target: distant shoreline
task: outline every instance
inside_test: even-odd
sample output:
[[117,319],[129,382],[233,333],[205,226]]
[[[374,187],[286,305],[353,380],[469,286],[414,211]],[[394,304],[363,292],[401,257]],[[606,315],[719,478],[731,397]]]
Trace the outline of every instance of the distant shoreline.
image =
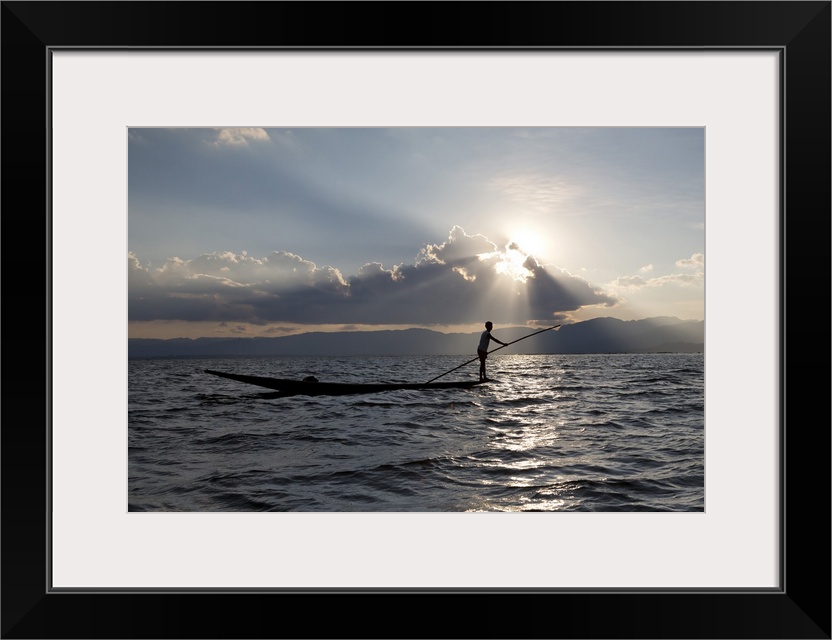
[[[162,339],[128,338],[128,359],[265,357],[432,356],[474,355],[478,333],[448,334],[426,329],[391,330],[323,333],[317,332],[270,338],[197,338]],[[632,321],[626,321],[610,318],[600,318],[563,326],[556,330],[545,332],[507,348],[505,355],[568,355],[593,354],[704,353],[704,321],[687,321],[664,317]],[[503,341],[511,341],[529,334],[532,330],[522,327],[509,327],[494,331]]]

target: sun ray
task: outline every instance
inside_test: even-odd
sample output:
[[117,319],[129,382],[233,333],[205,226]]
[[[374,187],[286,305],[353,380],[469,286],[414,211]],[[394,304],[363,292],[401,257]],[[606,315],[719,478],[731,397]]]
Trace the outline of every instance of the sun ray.
[[492,262],[496,276],[493,280],[486,297],[488,301],[487,306],[489,315],[493,321],[501,323],[512,322],[510,323],[525,322],[530,308],[527,280],[534,275],[525,266],[528,256],[516,247],[508,246],[502,250],[498,250],[490,254],[480,256],[481,260]]

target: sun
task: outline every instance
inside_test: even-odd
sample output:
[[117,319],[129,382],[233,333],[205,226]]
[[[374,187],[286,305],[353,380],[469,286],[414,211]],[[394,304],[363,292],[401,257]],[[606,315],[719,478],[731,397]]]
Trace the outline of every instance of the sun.
[[525,282],[532,274],[525,266],[528,256],[520,247],[518,243],[512,242],[506,246],[504,251],[500,255],[500,260],[495,266],[496,271],[501,274],[507,275],[517,282]]
[[510,239],[508,247],[513,247],[528,256],[540,257],[546,252],[546,244],[545,240],[540,233],[527,228],[519,228],[513,230],[508,234]]

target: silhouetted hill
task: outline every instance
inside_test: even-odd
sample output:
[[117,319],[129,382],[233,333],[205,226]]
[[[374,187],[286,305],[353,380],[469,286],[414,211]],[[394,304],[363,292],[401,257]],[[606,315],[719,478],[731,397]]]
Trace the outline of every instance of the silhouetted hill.
[[[448,334],[424,329],[327,333],[317,332],[274,338],[128,339],[128,354],[130,358],[171,357],[295,356],[404,355],[475,355],[479,332],[467,334],[457,333]],[[610,318],[601,318],[563,326],[559,329],[542,333],[507,347],[503,352],[517,354],[548,353],[564,354],[575,353],[621,353],[704,352],[704,321],[685,321],[675,318],[659,317],[632,321],[626,321]],[[508,343],[535,331],[526,327],[497,327],[493,334]]]

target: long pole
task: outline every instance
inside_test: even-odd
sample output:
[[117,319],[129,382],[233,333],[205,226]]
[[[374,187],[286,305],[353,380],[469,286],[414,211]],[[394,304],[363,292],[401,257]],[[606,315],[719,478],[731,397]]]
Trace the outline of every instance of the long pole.
[[[490,354],[505,347],[515,343],[543,332],[555,329],[561,326],[560,324],[548,328],[540,330],[517,339],[511,342],[507,343],[488,352]],[[479,359],[479,356],[472,359],[430,380],[424,384],[428,384],[450,373]]]

